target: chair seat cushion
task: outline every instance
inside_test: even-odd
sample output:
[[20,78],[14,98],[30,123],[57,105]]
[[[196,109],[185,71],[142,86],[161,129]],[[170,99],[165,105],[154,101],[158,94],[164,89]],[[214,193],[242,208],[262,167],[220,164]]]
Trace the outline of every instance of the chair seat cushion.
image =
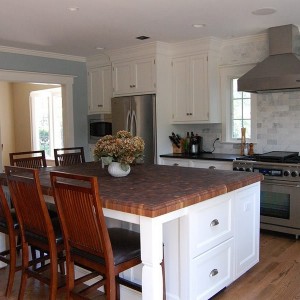
[[49,215],[51,219],[54,218],[58,218],[58,216],[56,206],[54,203],[46,202],[47,207],[48,209]]
[[[55,235],[55,240],[56,244],[62,244],[63,242],[63,237],[60,225],[59,220],[58,218],[51,218],[51,220],[53,227]],[[45,243],[48,243],[48,239],[45,237],[35,233],[29,231],[25,231],[25,235],[29,242],[31,238],[32,239],[38,240]]]
[[[113,252],[114,260],[114,264],[117,265],[125,262],[135,258],[140,258],[141,254],[140,247],[140,234],[136,232],[129,230],[121,228],[108,228],[110,238]],[[88,259],[99,263],[104,265],[104,259],[96,255],[91,254],[77,248],[71,248],[71,253],[84,257]]]
[[[10,209],[13,221],[13,227],[14,229],[18,229],[19,227],[18,220],[17,222],[17,217],[15,211],[15,209],[11,209],[11,211]],[[6,220],[1,218],[0,221],[0,228],[8,229],[7,228],[7,224]]]

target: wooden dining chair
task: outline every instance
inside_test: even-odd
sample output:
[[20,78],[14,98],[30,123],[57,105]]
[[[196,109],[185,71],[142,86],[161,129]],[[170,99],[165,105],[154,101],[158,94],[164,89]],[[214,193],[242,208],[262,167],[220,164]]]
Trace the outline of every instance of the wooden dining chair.
[[[60,229],[59,221],[56,217],[51,219],[45,201],[43,197],[39,179],[39,172],[37,169],[16,167],[12,166],[5,166],[5,171],[10,192],[19,223],[22,243],[22,271],[21,284],[19,292],[19,299],[23,299],[26,287],[26,282],[28,277],[33,277],[49,285],[50,290],[49,295],[49,299],[56,299],[58,284],[58,263],[61,271],[64,273],[64,267],[63,263],[64,259],[64,247],[62,233]],[[28,245],[40,250],[48,255],[35,259],[35,261],[29,260]],[[38,268],[31,267],[42,261],[47,261],[47,263]],[[50,269],[50,279],[44,274],[46,269]]]
[[[59,217],[63,233],[66,251],[67,283],[68,296],[72,298],[80,295],[84,299],[91,290],[103,286],[106,294],[106,299],[112,300],[119,299],[119,284],[125,285],[136,290],[141,291],[141,286],[123,279],[118,274],[141,263],[140,234],[123,228],[107,228],[100,198],[97,178],[60,172],[51,172],[50,175]],[[90,287],[86,287],[82,290],[78,290],[74,280],[74,264],[86,269],[94,272],[93,276],[101,275],[102,279],[97,283]]]
[[54,149],[54,153],[55,163],[56,166],[65,166],[69,165],[78,164],[85,162],[84,148],[82,147],[71,147],[67,148],[60,148]]
[[17,266],[17,251],[22,247],[16,243],[16,239],[19,234],[19,225],[15,213],[10,210],[9,206],[1,185],[0,186],[0,232],[8,236],[9,246],[7,249],[0,251],[0,261],[6,263],[9,267],[9,271],[7,284],[5,294],[6,297],[9,297],[11,293],[13,287],[14,279],[16,271],[21,270],[21,265]]
[[[28,151],[9,153],[10,160],[10,164],[11,166],[15,166],[29,168],[34,168],[38,169],[43,167],[47,167],[47,164],[45,156],[45,151],[43,150],[40,150],[36,151]],[[57,218],[56,207],[51,203],[47,203],[47,205],[50,215],[51,218]],[[33,247],[32,248],[32,253],[33,259],[36,259],[38,250]],[[41,257],[44,253],[40,253]]]
[[21,152],[9,153],[10,161],[10,165],[12,166],[16,166],[28,168],[36,168],[47,167],[47,165],[45,156],[45,152],[44,150],[40,150],[38,151],[31,151]]

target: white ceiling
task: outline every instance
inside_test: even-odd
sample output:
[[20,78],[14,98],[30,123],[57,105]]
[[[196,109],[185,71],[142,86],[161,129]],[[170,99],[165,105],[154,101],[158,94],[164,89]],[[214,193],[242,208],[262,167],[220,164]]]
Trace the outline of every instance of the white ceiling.
[[[0,0],[0,46],[10,47],[49,52],[85,57],[101,53],[95,47],[103,47],[107,50],[155,41],[168,42],[176,42],[208,36],[212,36],[224,39],[262,33],[269,27],[291,24],[300,25],[300,0],[294,0],[49,0]],[[251,12],[262,8],[274,8],[276,13],[269,15],[253,15]],[[140,41],[135,38],[141,35],[151,36],[148,40]],[[203,28],[192,28],[194,23],[207,25]],[[70,12],[69,7],[78,7],[78,11]]]

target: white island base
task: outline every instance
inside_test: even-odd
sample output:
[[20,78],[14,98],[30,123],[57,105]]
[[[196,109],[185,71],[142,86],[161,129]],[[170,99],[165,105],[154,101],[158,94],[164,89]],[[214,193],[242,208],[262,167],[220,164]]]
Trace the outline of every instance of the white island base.
[[[162,282],[160,265],[156,263],[156,270],[152,270],[153,266],[147,256],[160,263],[161,257],[161,238],[164,245],[165,272],[166,278],[166,300],[193,300],[208,299],[230,284],[252,267],[259,261],[259,220],[260,182],[253,184],[179,210],[154,218],[141,218],[142,222],[149,221],[152,225],[150,229],[155,232],[142,234],[142,246],[147,247],[143,259],[145,266],[140,265],[124,273],[124,277],[139,283],[142,283],[142,276],[151,276],[151,274],[159,274],[153,279],[159,286]],[[159,287],[149,292],[145,292],[146,279],[143,286],[143,296],[137,292],[121,286],[121,300],[157,299],[155,293],[161,295]],[[129,225],[134,229],[139,230],[138,219],[135,215],[126,214],[123,221],[134,223]],[[114,211],[107,210],[106,215],[113,218]],[[113,227],[121,221],[111,219]],[[126,227],[129,223],[121,223]]]

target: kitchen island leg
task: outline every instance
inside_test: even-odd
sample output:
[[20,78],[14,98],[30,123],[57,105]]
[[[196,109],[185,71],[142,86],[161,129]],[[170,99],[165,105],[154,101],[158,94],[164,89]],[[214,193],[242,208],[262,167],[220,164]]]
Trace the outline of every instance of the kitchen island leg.
[[156,218],[141,217],[140,220],[141,248],[141,256],[143,265],[142,276],[142,300],[163,300],[163,280],[161,264],[163,257],[163,230],[162,223]]

